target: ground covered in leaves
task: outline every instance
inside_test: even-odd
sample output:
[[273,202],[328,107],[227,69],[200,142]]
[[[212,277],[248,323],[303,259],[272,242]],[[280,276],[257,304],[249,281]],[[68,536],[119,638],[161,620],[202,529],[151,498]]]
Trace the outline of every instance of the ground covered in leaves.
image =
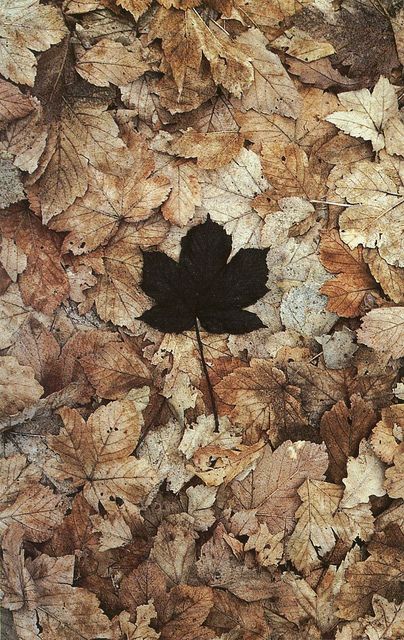
[[[404,389],[399,367],[404,351],[404,120],[403,115],[404,11],[401,0],[157,0],[2,0],[0,7],[0,483],[2,638],[9,640],[380,640],[404,637],[400,585],[403,576],[404,466]],[[216,422],[194,330],[165,334],[137,319],[154,305],[141,287],[144,251],[157,250],[178,261],[182,240],[191,228],[206,221],[208,215],[231,235],[232,256],[245,248],[268,248],[268,291],[250,308],[259,329],[240,335],[200,332],[219,418]]]

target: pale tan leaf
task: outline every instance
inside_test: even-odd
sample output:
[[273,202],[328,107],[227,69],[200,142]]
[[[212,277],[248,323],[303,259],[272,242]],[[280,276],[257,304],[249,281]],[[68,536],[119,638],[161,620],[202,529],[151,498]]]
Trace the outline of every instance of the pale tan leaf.
[[383,131],[390,120],[398,117],[398,107],[397,98],[393,87],[387,78],[381,77],[375,86],[372,95],[368,89],[338,94],[338,98],[347,111],[336,112],[325,118],[346,133],[355,137],[359,137],[371,141],[374,151],[380,151],[385,145]]
[[381,460],[387,464],[392,464],[396,452],[398,448],[398,443],[404,439],[404,405],[399,404],[384,408],[381,413],[382,417],[373,430],[369,441],[375,453]]
[[31,367],[21,367],[15,357],[11,356],[1,356],[0,361],[1,365],[0,370],[0,413],[1,417],[12,415],[35,403],[41,396],[43,392],[43,388],[34,378],[34,373]]
[[385,293],[397,304],[404,304],[404,270],[398,267],[393,266],[386,262],[380,255],[377,249],[366,249],[364,252],[364,258],[374,278],[380,285]]
[[169,164],[164,167],[162,171],[170,180],[172,188],[168,198],[162,205],[162,212],[165,219],[172,223],[181,227],[186,225],[195,215],[195,208],[201,204],[201,190],[198,178],[199,173],[193,163],[185,162],[177,162],[174,164]]
[[382,496],[386,493],[383,485],[385,468],[383,464],[375,455],[372,449],[366,440],[362,440],[359,447],[359,454],[357,458],[349,457],[347,464],[347,477],[342,480],[345,485],[344,495],[341,501],[341,507],[353,507],[361,503],[366,503],[371,495]]
[[361,328],[357,332],[359,341],[374,349],[387,355],[392,358],[398,358],[404,356],[404,307],[387,307],[383,308],[371,310],[363,319]]

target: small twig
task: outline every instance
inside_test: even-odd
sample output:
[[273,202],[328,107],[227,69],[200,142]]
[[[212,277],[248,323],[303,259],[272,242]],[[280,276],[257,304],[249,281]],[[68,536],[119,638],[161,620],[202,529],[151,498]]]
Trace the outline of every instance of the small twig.
[[313,199],[308,202],[312,203],[316,203],[330,205],[346,207],[354,206],[353,204],[338,202],[329,201],[323,200],[319,200]]
[[195,319],[195,329],[202,365],[203,371],[205,376],[208,388],[210,398],[211,406],[214,418],[215,426],[216,430],[219,430],[219,422],[212,384],[211,383],[207,366],[204,355],[203,345],[200,334],[197,317]]

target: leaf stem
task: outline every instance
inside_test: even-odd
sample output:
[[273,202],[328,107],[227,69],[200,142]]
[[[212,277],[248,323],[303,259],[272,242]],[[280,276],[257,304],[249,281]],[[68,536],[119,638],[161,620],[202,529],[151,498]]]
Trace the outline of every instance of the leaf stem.
[[215,401],[214,396],[213,388],[211,383],[207,366],[204,355],[203,345],[200,334],[198,322],[197,318],[195,318],[195,329],[202,365],[203,370],[206,380],[208,388],[213,415],[214,417],[215,427],[218,432],[219,428],[219,420]]

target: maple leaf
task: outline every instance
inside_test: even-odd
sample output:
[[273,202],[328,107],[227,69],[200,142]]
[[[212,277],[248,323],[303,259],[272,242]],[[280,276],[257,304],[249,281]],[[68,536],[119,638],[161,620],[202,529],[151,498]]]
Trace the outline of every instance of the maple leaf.
[[266,430],[272,442],[278,442],[280,437],[286,437],[292,429],[302,426],[306,423],[301,407],[299,389],[287,383],[287,379],[283,371],[273,366],[266,360],[253,358],[249,367],[240,367],[228,375],[215,387],[215,391],[223,401],[235,406],[230,415],[235,424],[247,425],[249,437],[255,441],[258,434]]
[[272,453],[268,444],[265,448],[263,454],[257,464],[255,470],[251,471],[245,478],[235,479],[231,484],[231,490],[234,496],[231,503],[235,508],[261,523],[266,523],[270,532],[289,531],[293,529],[295,512],[299,505],[300,500],[297,491],[302,482],[308,477],[314,480],[322,480],[328,463],[325,446],[303,441],[294,442],[286,441]]
[[61,12],[55,7],[39,4],[39,0],[22,0],[17,7],[12,0],[4,0],[0,9],[0,70],[4,77],[18,83],[33,86],[36,72],[36,59],[32,51],[44,51],[54,44],[58,43],[68,33]]
[[63,556],[56,559],[41,553],[34,561],[24,560],[24,552],[21,548],[22,531],[16,524],[9,528],[3,543],[5,558],[6,590],[3,606],[13,611],[14,622],[20,638],[58,637],[62,640],[91,640],[97,637],[112,639],[109,620],[99,607],[99,602],[94,594],[84,589],[73,587],[74,556]]
[[113,402],[96,410],[90,417],[87,424],[76,410],[67,408],[60,411],[65,424],[59,436],[52,436],[49,440],[49,444],[60,457],[60,462],[50,460],[46,470],[50,476],[61,479],[71,479],[75,488],[84,487],[84,496],[95,509],[99,503],[108,504],[111,496],[120,498],[134,504],[140,503],[151,489],[155,479],[155,471],[143,460],[138,460],[131,455],[138,441],[142,419],[133,402],[126,400]]
[[206,330],[215,333],[243,333],[258,329],[264,326],[258,316],[242,309],[251,305],[266,293],[267,268],[266,263],[266,249],[242,249],[228,262],[232,243],[231,238],[222,227],[209,218],[206,222],[191,229],[181,242],[181,255],[178,263],[161,252],[147,252],[143,253],[144,265],[143,270],[142,289],[157,302],[156,306],[142,314],[141,319],[160,331],[176,333],[191,329],[198,319]]
[[394,88],[387,78],[380,77],[372,93],[367,89],[339,94],[338,97],[342,105],[346,108],[346,112],[336,112],[330,115],[326,119],[348,134],[371,141],[374,150],[379,151],[387,145],[387,150],[396,153],[404,153],[404,150],[395,145],[393,151],[390,147],[390,139],[404,134],[404,124],[400,121],[397,99]]

